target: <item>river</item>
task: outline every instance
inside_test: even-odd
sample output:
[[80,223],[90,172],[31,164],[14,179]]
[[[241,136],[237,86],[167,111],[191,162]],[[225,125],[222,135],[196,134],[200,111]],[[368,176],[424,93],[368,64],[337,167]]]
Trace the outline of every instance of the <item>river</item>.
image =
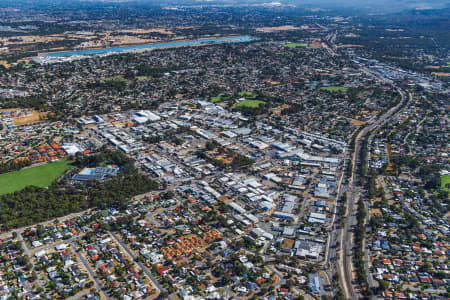
[[234,36],[232,37],[226,37],[205,39],[186,41],[172,42],[149,44],[130,46],[111,48],[96,49],[84,50],[61,52],[49,53],[44,54],[45,57],[59,57],[79,55],[92,55],[108,53],[119,52],[128,52],[136,50],[140,50],[169,47],[187,46],[191,46],[209,44],[217,44],[232,43],[249,42],[258,39],[251,36]]

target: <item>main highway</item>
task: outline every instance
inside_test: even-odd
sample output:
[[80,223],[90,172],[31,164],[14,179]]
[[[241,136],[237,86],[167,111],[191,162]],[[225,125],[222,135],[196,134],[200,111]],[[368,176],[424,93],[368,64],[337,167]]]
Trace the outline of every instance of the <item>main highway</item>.
[[391,108],[377,119],[368,123],[358,134],[355,138],[355,143],[351,159],[352,173],[347,186],[347,207],[345,224],[343,230],[340,230],[336,239],[340,241],[339,246],[339,251],[337,269],[340,281],[345,297],[351,299],[360,299],[360,294],[356,286],[353,281],[353,274],[352,251],[354,244],[354,239],[352,229],[356,224],[356,204],[361,194],[361,188],[359,185],[359,176],[361,164],[360,155],[362,150],[362,142],[369,134],[371,139],[374,136],[373,133],[389,120],[394,117],[400,112],[400,108],[406,104],[412,96],[399,88],[394,86],[401,97],[401,99],[398,104]]

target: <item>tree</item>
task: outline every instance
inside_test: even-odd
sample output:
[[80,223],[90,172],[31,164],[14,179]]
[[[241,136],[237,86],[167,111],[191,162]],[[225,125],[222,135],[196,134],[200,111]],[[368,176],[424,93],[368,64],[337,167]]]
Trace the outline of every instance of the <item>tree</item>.
[[426,262],[418,269],[422,272],[430,273],[431,272],[433,267],[431,263],[430,262]]
[[37,278],[37,274],[34,270],[32,273],[32,280],[33,282],[37,280],[38,276]]
[[379,283],[379,288],[380,292],[382,292],[388,289],[390,285],[390,283],[389,282],[384,280],[380,280]]

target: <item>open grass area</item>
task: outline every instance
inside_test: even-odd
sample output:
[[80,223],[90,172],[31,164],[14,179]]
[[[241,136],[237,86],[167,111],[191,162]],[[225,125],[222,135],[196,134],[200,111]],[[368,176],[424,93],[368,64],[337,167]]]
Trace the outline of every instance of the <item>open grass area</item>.
[[288,43],[284,45],[284,47],[293,48],[300,47],[304,47],[304,48],[308,47],[308,44],[304,43]]
[[211,97],[209,101],[212,103],[215,103],[225,101],[232,99],[232,95],[223,95],[225,96],[221,96]]
[[259,100],[255,100],[247,99],[239,103],[235,104],[235,107],[245,107],[256,108],[260,106],[258,105],[265,104],[265,101]]
[[[264,104],[266,102],[261,100],[257,99],[258,95],[252,92],[239,92],[238,95],[241,98],[246,98],[242,102],[234,104],[233,107],[244,107],[257,108],[260,104]],[[211,97],[208,102],[215,103],[222,102],[231,100],[235,98],[235,95],[224,95],[220,96]]]
[[61,176],[70,169],[74,168],[69,160],[62,160],[35,167],[24,169],[18,171],[2,174],[0,176],[0,195],[10,193],[21,190],[27,186],[33,185],[40,187],[47,187],[55,180]]
[[356,95],[359,97],[365,97],[371,94],[373,92],[369,90],[364,90],[360,92]]
[[330,87],[321,87],[320,89],[324,91],[333,92],[341,92],[345,93],[347,90],[347,88],[346,87],[336,86],[332,86]]
[[126,78],[125,80],[122,76],[115,76],[111,77],[108,77],[101,80],[103,82],[126,82]]
[[240,97],[253,98],[257,97],[257,94],[250,92],[239,92],[238,94]]
[[218,96],[214,97],[212,97],[210,101],[210,102],[214,103],[219,102],[222,100],[222,97]]
[[441,177],[441,189],[446,191],[450,191],[450,189],[445,185],[450,184],[450,175],[446,175]]
[[136,76],[136,78],[139,82],[140,81],[146,80],[150,78],[149,76]]

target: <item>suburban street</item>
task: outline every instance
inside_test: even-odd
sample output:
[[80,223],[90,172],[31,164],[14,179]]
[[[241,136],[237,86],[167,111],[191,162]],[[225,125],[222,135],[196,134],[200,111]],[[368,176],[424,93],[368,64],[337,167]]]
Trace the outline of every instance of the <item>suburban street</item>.
[[136,257],[129,249],[121,240],[115,233],[111,232],[111,236],[115,239],[116,242],[120,244],[120,245],[125,251],[133,260],[135,263],[139,265],[139,266],[150,279],[155,287],[161,292],[165,291],[165,290],[152,275],[150,271],[140,262],[138,261]]

